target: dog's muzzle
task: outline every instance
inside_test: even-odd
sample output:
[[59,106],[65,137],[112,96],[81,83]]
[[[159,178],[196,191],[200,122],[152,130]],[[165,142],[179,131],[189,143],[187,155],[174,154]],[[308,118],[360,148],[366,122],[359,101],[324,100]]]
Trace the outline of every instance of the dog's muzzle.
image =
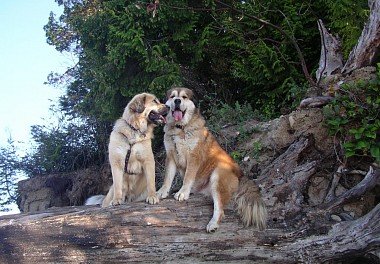
[[181,99],[175,99],[174,102],[175,106],[175,110],[179,110],[180,108],[181,103]]
[[153,110],[149,113],[148,117],[149,121],[150,121],[155,124],[159,125],[160,124],[165,124],[166,122],[166,117],[169,111],[169,107],[165,105],[162,107],[157,111]]
[[176,122],[181,121],[185,113],[185,111],[183,111],[180,109],[181,103],[181,99],[175,99],[174,102],[174,111],[172,111],[172,114]]

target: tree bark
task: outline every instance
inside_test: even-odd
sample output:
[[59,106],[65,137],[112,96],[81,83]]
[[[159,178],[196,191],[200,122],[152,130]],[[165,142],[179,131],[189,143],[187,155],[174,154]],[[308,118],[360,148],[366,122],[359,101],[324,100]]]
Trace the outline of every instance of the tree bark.
[[333,100],[333,97],[329,96],[315,96],[317,97],[312,97],[303,99],[300,103],[299,107],[302,108],[314,108],[323,107],[323,106],[328,104],[329,103]]
[[290,229],[269,228],[263,231],[243,227],[232,208],[226,209],[226,215],[218,231],[212,234],[206,233],[205,228],[212,214],[212,201],[199,195],[190,197],[189,201],[179,202],[172,199],[163,200],[160,204],[151,206],[144,203],[133,203],[105,209],[92,206],[53,208],[42,213],[29,215],[7,216],[0,218],[0,263],[133,263],[137,262],[198,263],[213,261],[222,261],[226,263],[294,263],[304,262],[313,263],[350,257],[370,251],[380,246],[380,204],[367,215],[354,221],[337,224],[325,235],[306,237],[308,231],[301,232]]
[[343,57],[341,51],[341,43],[338,37],[331,34],[328,31],[321,20],[319,18],[318,23],[318,28],[320,33],[321,39],[321,52],[319,64],[319,67],[316,72],[316,78],[318,82],[324,77],[328,76],[341,70],[343,66]]
[[349,73],[356,69],[372,65],[378,60],[380,45],[380,0],[376,0],[372,1],[369,1],[370,9],[370,15],[368,20],[356,45],[351,52],[347,61],[342,70],[342,73]]
[[[374,170],[371,166],[370,169],[363,180],[358,184],[352,188],[353,189],[348,190],[340,196],[323,204],[321,204],[320,208],[324,210],[328,210],[345,204],[364,195],[368,190],[370,190],[380,183],[380,170]],[[334,181],[333,179],[333,183],[334,185]]]

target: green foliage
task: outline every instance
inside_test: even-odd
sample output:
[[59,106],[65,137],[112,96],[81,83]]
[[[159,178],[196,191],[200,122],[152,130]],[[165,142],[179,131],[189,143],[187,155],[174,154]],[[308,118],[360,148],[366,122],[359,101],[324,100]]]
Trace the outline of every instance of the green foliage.
[[[364,1],[347,0],[334,2],[321,0],[307,2],[286,0],[274,1],[225,1],[240,12],[234,11],[210,0],[188,1],[181,0],[161,1],[154,12],[147,10],[147,3],[135,0],[55,0],[65,8],[61,15],[50,14],[45,30],[48,42],[61,52],[71,52],[78,58],[78,62],[62,76],[52,73],[47,80],[51,84],[64,83],[67,92],[60,100],[59,110],[66,116],[66,120],[81,120],[80,124],[64,125],[58,129],[35,127],[32,133],[37,145],[34,153],[30,155],[28,174],[63,171],[103,161],[111,123],[117,119],[132,96],[140,92],[152,92],[162,99],[166,90],[173,85],[191,85],[202,79],[202,96],[215,94],[216,103],[209,99],[203,107],[211,129],[217,131],[232,120],[240,125],[240,141],[251,132],[242,130],[242,124],[253,116],[268,119],[279,115],[281,111],[293,108],[297,105],[306,89],[305,80],[296,51],[287,38],[272,28],[263,25],[249,16],[255,15],[280,27],[297,40],[310,70],[317,68],[320,52],[319,34],[316,21],[321,18],[337,33],[342,35],[346,53],[356,40],[368,10]],[[190,71],[194,78],[187,78],[185,71]]]
[[82,121],[66,123],[62,119],[57,126],[44,126],[36,125],[32,127],[32,137],[36,144],[34,149],[29,150],[30,153],[23,158],[23,169],[26,174],[31,177],[53,173],[66,172],[86,168],[92,165],[101,165],[105,160],[105,156],[107,152],[106,145],[102,142],[105,142],[105,137],[108,137],[109,129],[106,127],[100,128],[101,123],[82,122]]
[[326,122],[331,134],[337,136],[341,141],[344,151],[345,157],[348,158],[354,156],[370,156],[380,163],[380,133],[380,121],[379,117],[380,109],[380,70],[378,70],[378,76],[377,80],[368,83],[358,82],[354,85],[342,85],[340,93],[330,105],[324,107],[324,113],[326,117]]
[[235,102],[234,106],[229,105],[218,100],[214,100],[212,104],[204,113],[207,120],[207,126],[213,131],[217,133],[219,131],[224,127],[230,125],[237,125],[241,126],[247,121],[254,118],[254,113],[252,107],[248,103],[244,103],[242,106],[239,102]]
[[342,39],[343,51],[344,56],[347,58],[350,52],[357,42],[360,35],[362,31],[364,25],[367,20],[369,13],[368,0],[358,0],[354,1],[350,0],[328,1],[329,0],[325,1],[327,8],[329,16],[328,17],[328,24],[331,28],[331,31],[336,34]]
[[230,154],[233,159],[237,162],[240,163],[242,160],[244,156],[244,153],[241,152],[237,150],[235,150],[230,153]]
[[[229,3],[241,13],[226,9],[211,1],[161,1],[155,16],[148,12],[143,2],[130,0],[89,1],[59,0],[59,4],[64,6],[64,13],[57,18],[52,13],[45,28],[48,41],[60,51],[73,51],[80,60],[71,73],[74,80],[68,84],[68,95],[62,103],[67,106],[75,106],[82,115],[95,117],[110,121],[118,117],[129,98],[136,93],[147,90],[161,97],[170,86],[186,83],[181,72],[181,67],[188,67],[199,76],[207,79],[209,83],[204,86],[207,92],[214,91],[228,102],[247,102],[255,108],[263,111],[267,117],[273,117],[279,114],[281,108],[288,108],[293,102],[294,87],[305,82],[294,48],[284,36],[271,28],[267,27],[245,15],[255,15],[280,27],[298,40],[308,64],[316,67],[319,57],[320,43],[315,41],[319,36],[316,20],[320,18],[338,23],[337,18],[344,19],[336,12],[326,12],[328,6],[337,7],[324,1],[314,1],[307,4],[287,0],[263,2],[259,4],[235,1]],[[80,94],[79,98],[71,95]]]
[[17,198],[17,192],[16,194],[17,185],[16,183],[18,178],[16,173],[20,171],[21,162],[17,154],[17,150],[13,142],[10,138],[7,145],[0,147],[0,211],[9,211],[8,205],[16,202]]
[[261,152],[263,147],[261,143],[262,142],[257,141],[255,142],[254,142],[251,150],[251,154],[254,159],[258,159],[260,155],[260,151]]

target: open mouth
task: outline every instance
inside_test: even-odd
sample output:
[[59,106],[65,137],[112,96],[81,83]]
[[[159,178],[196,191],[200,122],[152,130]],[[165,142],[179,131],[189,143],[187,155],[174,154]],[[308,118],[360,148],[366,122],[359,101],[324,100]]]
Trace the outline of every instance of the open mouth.
[[173,116],[175,121],[177,122],[182,120],[186,112],[186,110],[182,111],[178,108],[176,107],[174,111],[172,111],[172,116]]
[[165,107],[161,109],[163,110],[157,111],[153,110],[149,113],[148,118],[149,120],[155,124],[165,124],[166,122],[166,117],[168,113],[168,109]]

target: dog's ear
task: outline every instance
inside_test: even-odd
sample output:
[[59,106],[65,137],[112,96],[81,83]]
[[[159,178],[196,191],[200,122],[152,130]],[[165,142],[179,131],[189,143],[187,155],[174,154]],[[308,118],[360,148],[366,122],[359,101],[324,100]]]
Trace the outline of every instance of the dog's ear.
[[173,88],[169,89],[166,93],[166,100],[165,101],[169,99],[172,93],[175,88]]
[[186,93],[193,102],[196,108],[197,107],[198,109],[198,102],[197,95],[191,90],[187,88],[186,89]]
[[142,95],[140,95],[133,98],[129,105],[130,110],[137,113],[142,113],[145,109],[145,105],[146,95],[144,94]]

